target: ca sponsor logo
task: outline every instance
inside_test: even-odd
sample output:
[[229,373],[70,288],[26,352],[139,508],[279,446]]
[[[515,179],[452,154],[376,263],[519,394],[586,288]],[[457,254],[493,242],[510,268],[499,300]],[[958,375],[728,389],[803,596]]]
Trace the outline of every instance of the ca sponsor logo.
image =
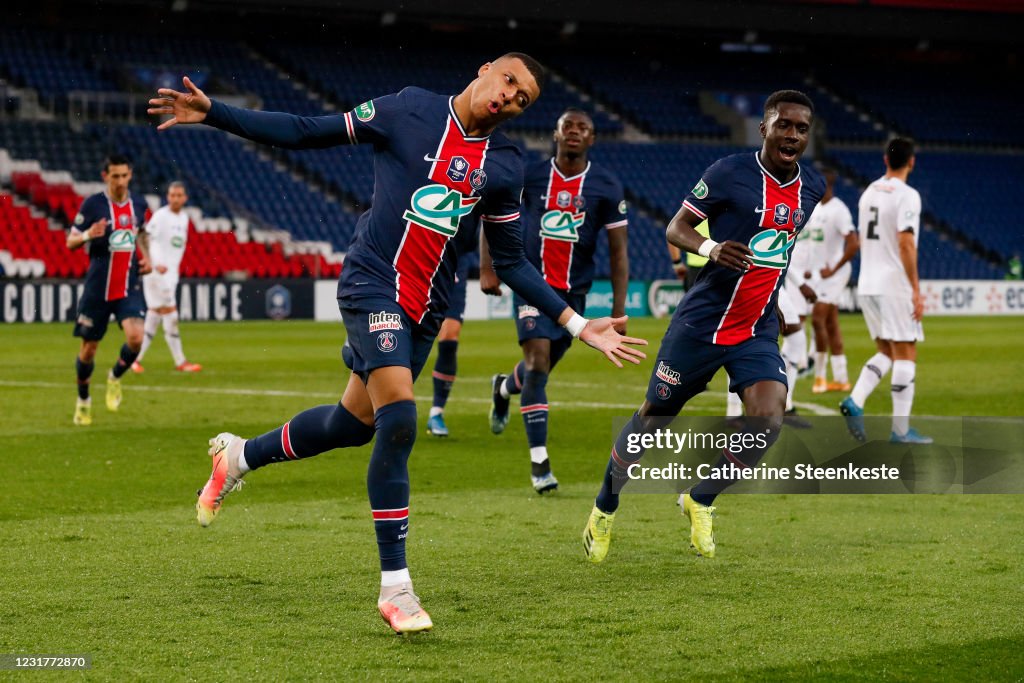
[[460,220],[471,212],[481,197],[467,197],[458,191],[439,184],[432,184],[420,188],[414,192],[411,198],[411,210],[404,211],[403,218],[423,227],[451,238],[457,233]]
[[662,361],[660,361],[655,375],[664,382],[673,385],[679,385],[681,380],[681,376],[679,372],[672,369]]
[[135,233],[131,230],[124,230],[121,229],[112,231],[108,239],[108,244],[110,252],[130,252],[134,250],[135,246]]
[[400,314],[383,311],[369,314],[369,332],[372,333],[387,330],[402,330],[402,324]]
[[698,183],[693,189],[692,192],[695,198],[700,199],[705,199],[709,193],[709,188],[702,178]]
[[361,104],[355,109],[356,117],[359,120],[363,122],[368,122],[374,118],[375,114],[375,108],[372,101],[368,101]]
[[533,317],[537,317],[540,315],[539,311],[536,307],[528,305],[522,305],[518,307],[517,315],[519,319],[529,318]]
[[579,241],[579,230],[585,220],[586,212],[575,213],[567,211],[551,210],[543,214],[541,218],[541,235],[546,238],[573,242]]
[[377,339],[377,346],[380,351],[385,353],[389,353],[395,350],[398,344],[398,339],[391,331],[385,331],[380,333]]
[[786,231],[769,228],[754,235],[747,244],[753,253],[752,261],[756,265],[783,270],[789,263],[789,249],[797,234]]

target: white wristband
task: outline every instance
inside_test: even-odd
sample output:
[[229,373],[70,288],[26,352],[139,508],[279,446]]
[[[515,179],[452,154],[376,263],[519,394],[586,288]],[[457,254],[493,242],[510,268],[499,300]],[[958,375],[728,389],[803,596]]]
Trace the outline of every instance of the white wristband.
[[698,247],[698,254],[705,258],[710,258],[710,253],[719,243],[709,238],[708,238]]
[[87,231],[83,233],[82,234],[82,239],[83,243],[87,243],[88,242],[92,239],[92,235]]
[[572,317],[565,323],[564,327],[574,338],[578,338],[588,322],[588,320],[575,312]]

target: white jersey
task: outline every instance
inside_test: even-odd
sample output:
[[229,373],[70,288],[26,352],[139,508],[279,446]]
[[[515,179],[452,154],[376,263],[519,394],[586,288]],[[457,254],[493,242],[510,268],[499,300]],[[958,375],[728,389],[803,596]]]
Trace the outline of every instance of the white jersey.
[[810,216],[805,231],[809,232],[812,245],[810,261],[810,270],[817,275],[820,270],[826,267],[832,268],[844,256],[846,236],[855,230],[851,213],[845,203],[837,197],[833,197],[826,203],[819,203]]
[[188,236],[189,216],[183,209],[176,214],[166,205],[153,213],[146,227],[149,236],[150,259],[155,271],[155,266],[162,265],[168,267],[168,276],[177,277],[184,253]]
[[798,233],[797,238],[790,256],[790,263],[787,275],[791,281],[798,285],[805,281],[805,272],[811,270],[811,233],[805,228]]
[[873,182],[865,191],[859,200],[859,222],[861,262],[858,290],[858,294],[896,296],[910,298],[914,292],[899,256],[899,234],[906,231],[912,231],[915,247],[919,241],[920,227],[921,199],[918,192],[899,179],[883,177]]

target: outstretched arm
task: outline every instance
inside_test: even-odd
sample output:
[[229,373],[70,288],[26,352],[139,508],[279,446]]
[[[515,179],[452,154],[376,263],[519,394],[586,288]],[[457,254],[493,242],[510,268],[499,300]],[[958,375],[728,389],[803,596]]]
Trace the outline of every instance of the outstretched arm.
[[602,353],[616,366],[623,367],[620,358],[636,364],[647,355],[626,345],[647,345],[646,340],[628,337],[619,334],[613,327],[626,325],[626,317],[588,320],[579,315],[561,299],[526,258],[518,222],[515,218],[502,222],[496,222],[485,218],[483,226],[495,270],[503,282],[546,315],[555,320],[572,334]]
[[292,149],[319,148],[355,143],[354,136],[350,134],[346,120],[347,115],[334,115],[314,117],[306,117],[277,112],[266,112],[242,109],[211,100],[187,76],[182,81],[188,92],[181,92],[166,88],[158,89],[158,97],[149,100],[150,107],[147,112],[153,115],[170,115],[170,119],[158,126],[158,130],[165,130],[177,124],[203,123],[257,142]]

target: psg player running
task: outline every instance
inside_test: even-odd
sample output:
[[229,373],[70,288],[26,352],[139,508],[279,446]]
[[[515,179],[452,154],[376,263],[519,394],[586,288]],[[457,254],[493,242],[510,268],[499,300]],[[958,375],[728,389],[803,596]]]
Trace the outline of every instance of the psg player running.
[[376,438],[368,467],[367,485],[381,560],[380,614],[397,633],[428,630],[433,624],[413,590],[404,550],[409,527],[409,480],[407,462],[418,430],[412,383],[424,365],[443,316],[455,277],[458,233],[481,219],[500,278],[521,295],[620,367],[622,359],[637,363],[644,353],[624,345],[646,343],[619,335],[614,328],[626,319],[585,320],[556,295],[524,257],[518,206],[524,179],[521,151],[495,128],[524,111],[540,95],[544,80],[543,67],[527,55],[512,52],[479,67],[473,81],[457,96],[444,96],[413,87],[365,102],[344,115],[312,117],[238,109],[210,99],[185,77],[186,93],[162,88],[151,102],[150,114],[171,116],[160,129],[180,123],[204,123],[261,143],[293,148],[323,148],[344,144],[373,144],[375,152],[373,206],[359,220],[338,287],[339,305],[352,352],[353,372],[340,402],[304,411],[279,428],[249,440],[225,432],[211,440],[212,473],[197,502],[198,520],[204,526],[212,522],[224,498],[248,471],[270,463],[310,457],[335,448],[361,446]]
[[[711,259],[677,309],[663,339],[644,402],[613,444],[602,487],[583,534],[584,551],[591,562],[601,562],[609,551],[613,518],[629,466],[643,456],[626,450],[629,437],[652,428],[653,418],[676,416],[688,400],[704,391],[717,370],[724,366],[730,378],[730,390],[741,396],[747,417],[744,429],[752,438],[743,442],[765,446],[736,453],[724,452],[715,466],[717,477],[705,479],[679,497],[682,511],[691,524],[691,542],[701,556],[713,557],[715,552],[712,519],[714,497],[734,481],[727,475],[731,467],[752,468],[778,437],[785,409],[787,376],[778,345],[779,325],[775,307],[797,235],[826,190],[821,175],[797,163],[807,146],[813,117],[813,103],[804,93],[784,89],[767,97],[760,129],[764,141],[761,149],[722,158],[707,169],[667,228],[667,240],[682,250],[698,253]],[[694,228],[707,218],[711,237],[700,236]]]

